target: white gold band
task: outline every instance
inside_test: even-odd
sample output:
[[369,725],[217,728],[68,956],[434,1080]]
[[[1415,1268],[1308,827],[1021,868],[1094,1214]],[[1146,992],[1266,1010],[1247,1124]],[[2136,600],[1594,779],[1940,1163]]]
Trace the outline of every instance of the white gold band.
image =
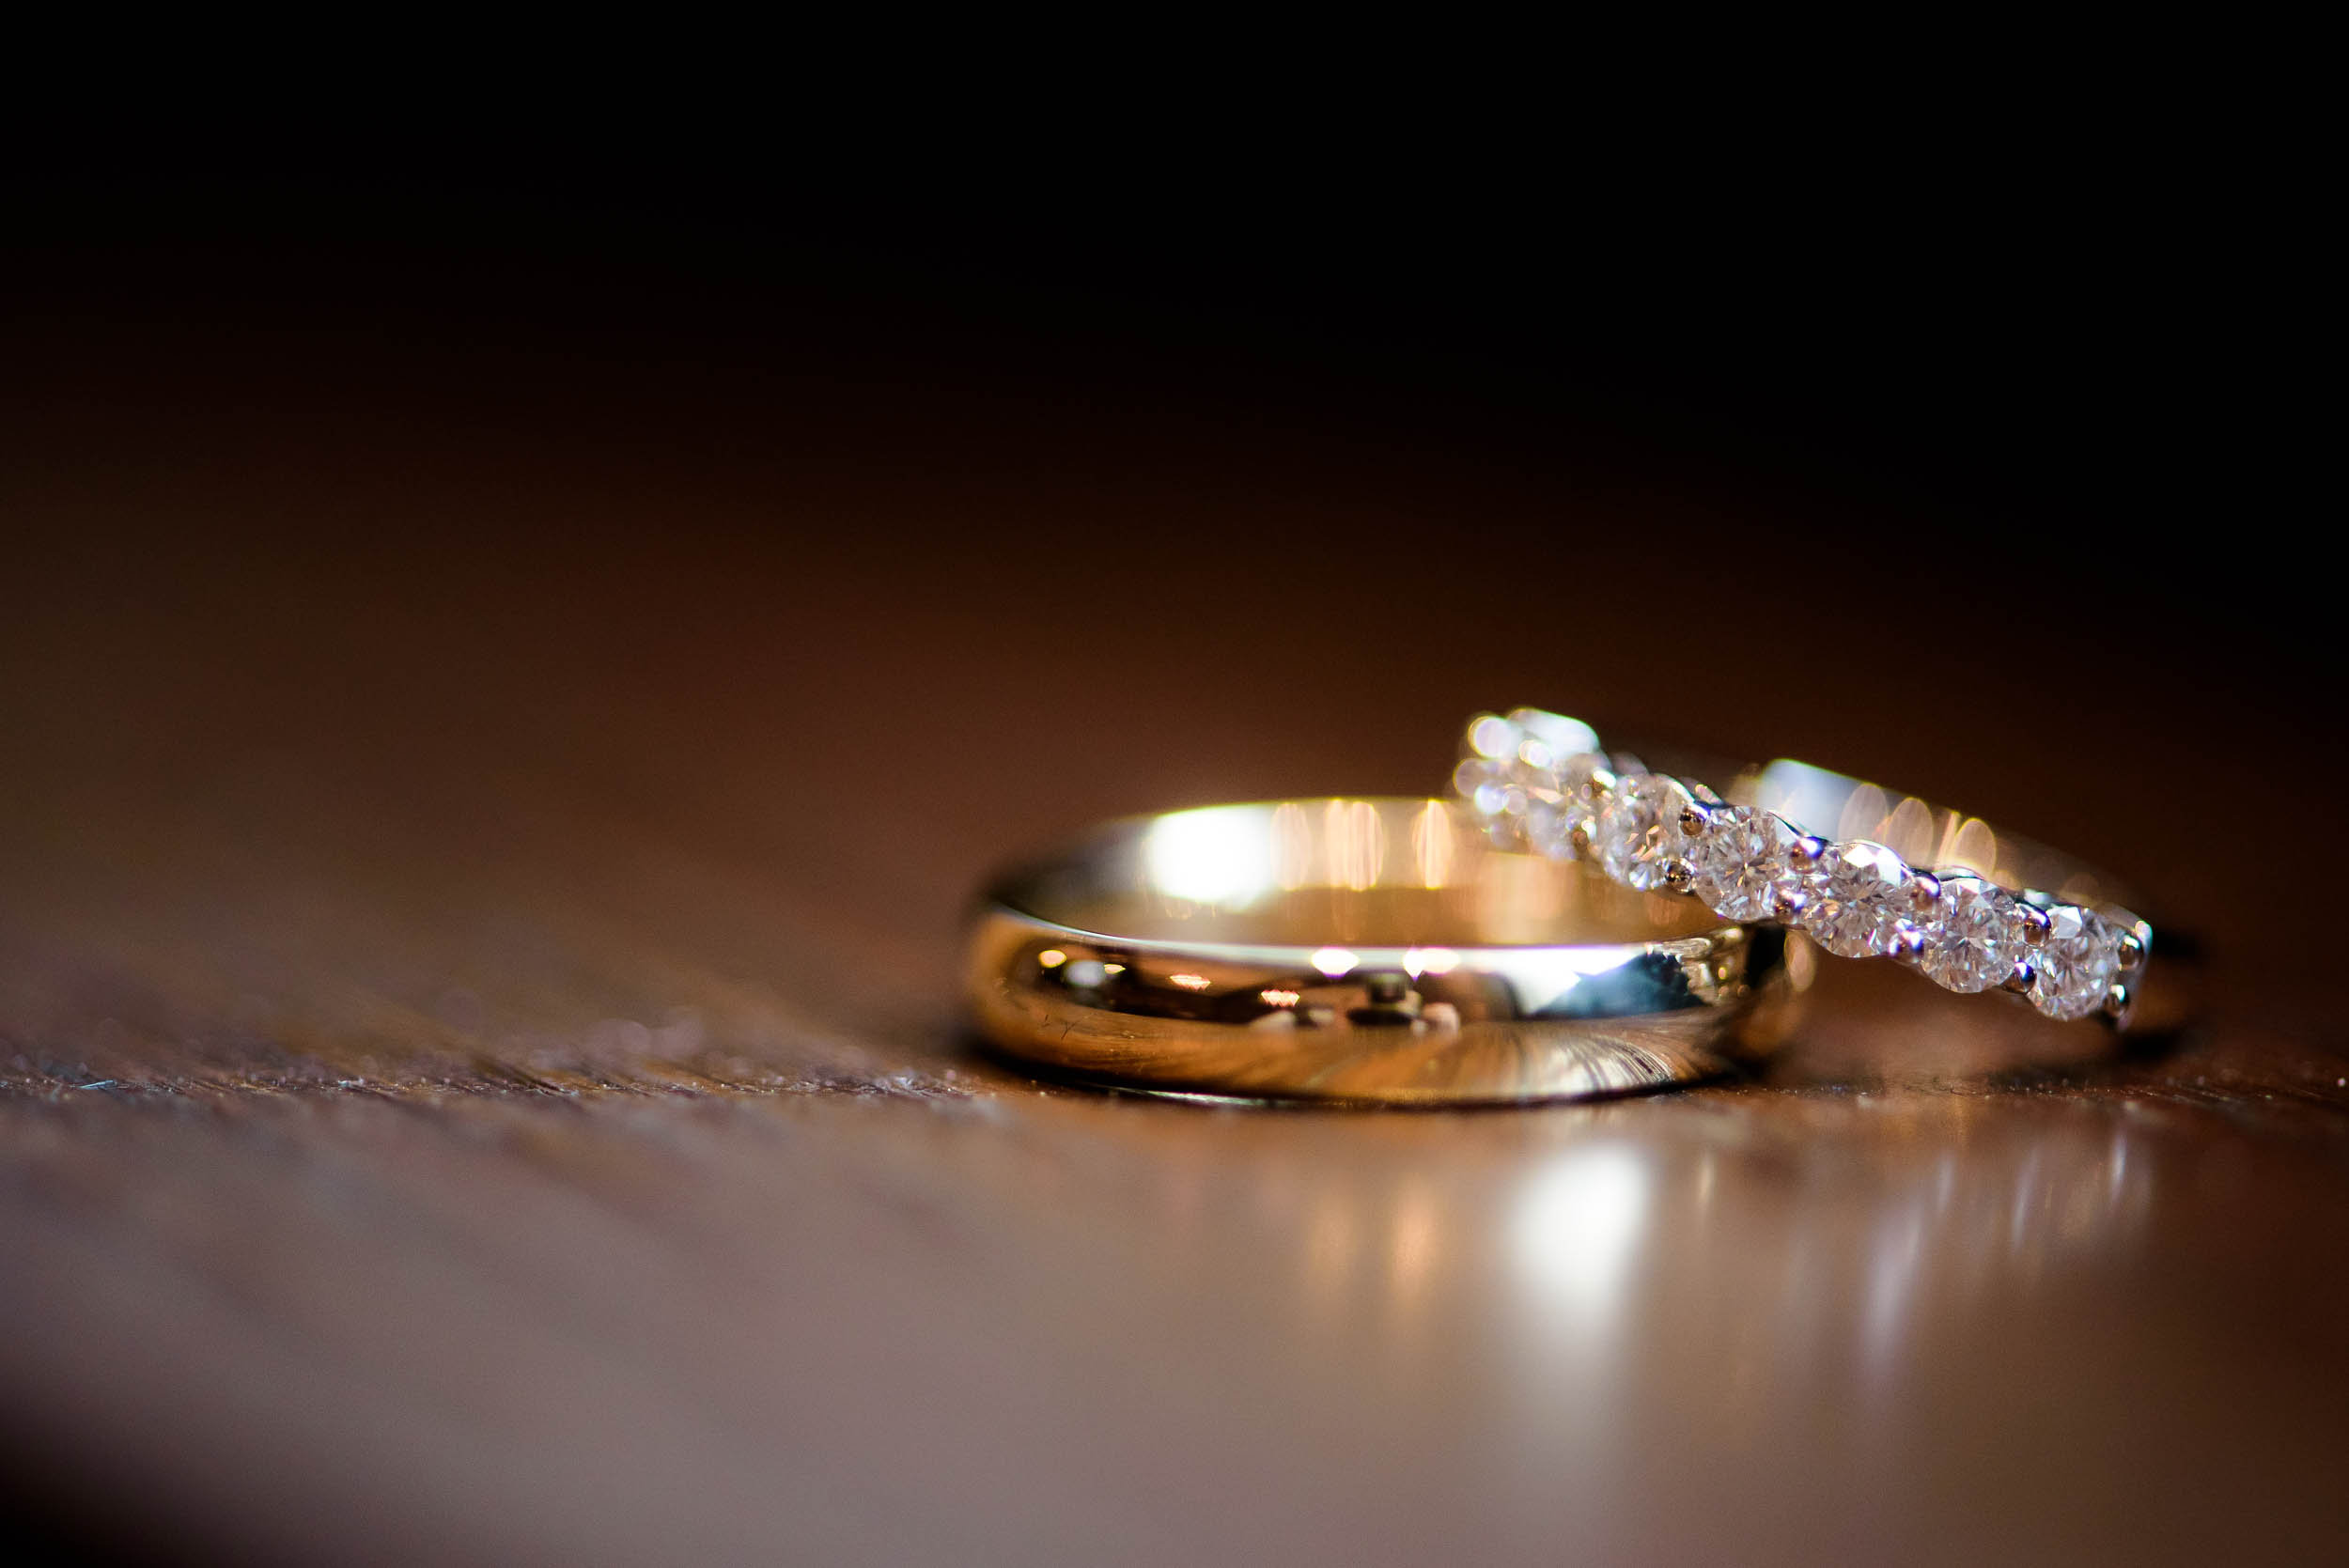
[[2099,1016],[2123,1026],[2150,950],[2152,927],[2121,903],[2126,894],[2100,872],[1981,821],[1841,774],[1785,760],[1736,774],[1719,794],[1701,783],[1651,770],[1635,756],[1604,752],[1590,726],[1552,712],[1525,708],[1471,721],[1453,787],[1502,846],[1551,857],[1590,859],[1613,881],[1634,889],[1687,892],[1730,922],[1779,921],[1840,956],[1894,956],[1953,991],[2008,990],[2059,1020]]

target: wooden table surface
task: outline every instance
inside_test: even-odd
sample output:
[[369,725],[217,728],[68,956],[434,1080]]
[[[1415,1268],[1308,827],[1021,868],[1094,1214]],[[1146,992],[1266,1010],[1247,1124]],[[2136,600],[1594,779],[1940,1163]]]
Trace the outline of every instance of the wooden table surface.
[[[2326,985],[2322,889],[2213,831],[2302,813],[2291,769],[2243,761],[2298,701],[2255,646],[2209,665],[2170,599],[2048,606],[1948,556],[1949,517],[1882,509],[1805,578],[1779,559],[1858,505],[1606,438],[1500,453],[1401,415],[1187,372],[1177,390],[972,355],[949,363],[686,354],[642,342],[583,357],[412,333],[68,319],[16,334],[0,502],[12,539],[0,664],[0,1429],[19,1496],[61,1540],[257,1563],[833,1563],[2341,1561],[2349,1544],[2349,1056]],[[2017,1014],[1983,1001],[2017,1062],[1987,1071],[1937,1031],[1848,1017],[1766,1079],[1606,1104],[1470,1114],[1223,1110],[1039,1086],[974,1053],[955,997],[960,910],[989,865],[1102,815],[1215,800],[1430,788],[1467,711],[1529,700],[1748,754],[1794,753],[1953,800],[2135,874],[2208,939],[2205,1021],[2160,1053],[2041,1070]],[[1898,658],[1765,633],[1805,593],[1850,625],[1898,629]],[[2028,653],[1916,609],[1928,586],[2048,629]],[[1652,602],[1659,558],[1724,568]]]

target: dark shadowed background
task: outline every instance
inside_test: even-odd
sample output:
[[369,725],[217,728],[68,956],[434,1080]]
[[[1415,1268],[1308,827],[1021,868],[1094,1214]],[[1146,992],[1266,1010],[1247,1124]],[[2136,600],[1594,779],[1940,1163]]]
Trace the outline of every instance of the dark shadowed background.
[[[2331,510],[2295,476],[2322,434],[2300,384],[2295,241],[2218,169],[1908,167],[1900,178],[1601,190],[1576,179],[1154,166],[1055,182],[815,179],[726,163],[48,174],[13,201],[0,331],[0,1024],[7,1451],[55,1546],[277,1560],[1535,1560],[1573,1540],[1611,1560],[2201,1558],[2259,1532],[2252,1556],[2326,1558],[2341,1538],[2343,1039],[2324,988],[2325,861],[2297,848],[2339,746]],[[1100,815],[1232,799],[1434,788],[1469,712],[1528,702],[1738,755],[1795,754],[1932,794],[2124,871],[2207,944],[2208,1023],[2158,1058],[2052,1078],[1921,1073],[1893,1040],[1873,1066],[1608,1107],[1470,1117],[1260,1116],[1048,1093],[972,1056],[956,1020],[957,919],[987,866]]]

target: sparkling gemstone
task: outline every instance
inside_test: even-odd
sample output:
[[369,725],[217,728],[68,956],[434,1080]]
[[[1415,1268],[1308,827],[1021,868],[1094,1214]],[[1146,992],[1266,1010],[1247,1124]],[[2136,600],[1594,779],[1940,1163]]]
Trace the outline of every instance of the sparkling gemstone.
[[1635,889],[1651,890],[1665,885],[1667,869],[1686,853],[1688,843],[1678,817],[1692,799],[1677,782],[1658,774],[1629,774],[1620,777],[1598,811],[1593,840],[1597,858],[1610,878]]
[[1596,815],[1588,788],[1592,777],[1605,760],[1594,753],[1554,756],[1538,737],[1511,741],[1507,753],[1497,757],[1474,754],[1479,746],[1499,744],[1507,737],[1487,736],[1471,743],[1471,753],[1462,759],[1453,773],[1453,789],[1477,812],[1492,840],[1502,847],[1531,850],[1559,859],[1573,858],[1572,835],[1578,827],[1590,831]]
[[1891,952],[1903,925],[1913,915],[1909,868],[1889,847],[1867,841],[1849,841],[1829,846],[1802,878],[1807,902],[1800,916],[1802,927],[1830,952],[1843,956],[1883,955]]
[[1687,855],[1694,874],[1692,892],[1723,919],[1743,922],[1774,919],[1779,895],[1799,886],[1788,855],[1796,833],[1772,813],[1747,806],[1716,806],[1703,831],[1688,841]]
[[2120,970],[2120,932],[2091,910],[2070,905],[2056,905],[2046,910],[2050,924],[2045,941],[2030,955],[2035,974],[2029,994],[2039,1010],[2058,1018],[2074,1019],[2088,1017],[2099,1009]]
[[1939,985],[1958,992],[1982,992],[2004,983],[2026,952],[2025,929],[2017,904],[2011,895],[1982,877],[1953,872],[1941,877],[1942,893],[1922,924],[1924,940],[1918,966]]
[[1470,750],[1478,756],[1488,759],[1501,759],[1512,756],[1524,737],[1521,725],[1498,716],[1485,714],[1470,723],[1467,737]]
[[1605,767],[1605,757],[1595,753],[1577,753],[1561,758],[1553,778],[1558,798],[1557,819],[1562,836],[1568,844],[1567,854],[1571,854],[1571,834],[1578,827],[1590,838],[1595,841],[1599,805],[1591,786],[1594,776]]
[[1563,860],[1575,857],[1571,838],[1573,817],[1564,807],[1547,800],[1536,800],[1528,805],[1522,823],[1522,837],[1527,847],[1548,858]]
[[1521,836],[1521,824],[1512,807],[1512,787],[1507,762],[1470,755],[1456,765],[1452,781],[1455,791],[1476,812],[1491,840],[1501,847],[1516,847]]
[[1484,810],[1485,791],[1502,785],[1505,779],[1505,764],[1476,756],[1463,758],[1455,768],[1453,777],[1453,786],[1456,794],[1467,800],[1477,802],[1480,810]]
[[1521,739],[1530,738],[1540,741],[1553,757],[1593,753],[1599,749],[1598,737],[1589,725],[1564,715],[1534,708],[1521,707],[1511,711],[1503,722],[1511,726]]
[[1575,753],[1561,758],[1556,766],[1555,774],[1558,785],[1562,792],[1575,799],[1588,801],[1591,798],[1590,785],[1595,775],[1604,767],[1606,758],[1596,753]]

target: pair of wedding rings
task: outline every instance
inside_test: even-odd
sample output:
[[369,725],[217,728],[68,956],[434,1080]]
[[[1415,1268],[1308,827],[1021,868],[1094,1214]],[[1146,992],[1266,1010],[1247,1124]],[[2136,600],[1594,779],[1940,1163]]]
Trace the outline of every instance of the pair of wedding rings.
[[1406,1103],[1517,1102],[1651,1088],[1710,1076],[1777,1039],[1816,954],[1896,960],[1952,992],[1999,992],[2052,1019],[2127,1026],[2153,939],[2127,894],[2101,872],[1966,815],[1803,763],[1657,771],[1563,715],[1528,708],[1471,720],[1448,800],[1324,800],[1216,807],[1118,822],[993,884],[975,922],[968,985],[979,1028],[1001,1051],[1065,1077],[1167,1093]]

